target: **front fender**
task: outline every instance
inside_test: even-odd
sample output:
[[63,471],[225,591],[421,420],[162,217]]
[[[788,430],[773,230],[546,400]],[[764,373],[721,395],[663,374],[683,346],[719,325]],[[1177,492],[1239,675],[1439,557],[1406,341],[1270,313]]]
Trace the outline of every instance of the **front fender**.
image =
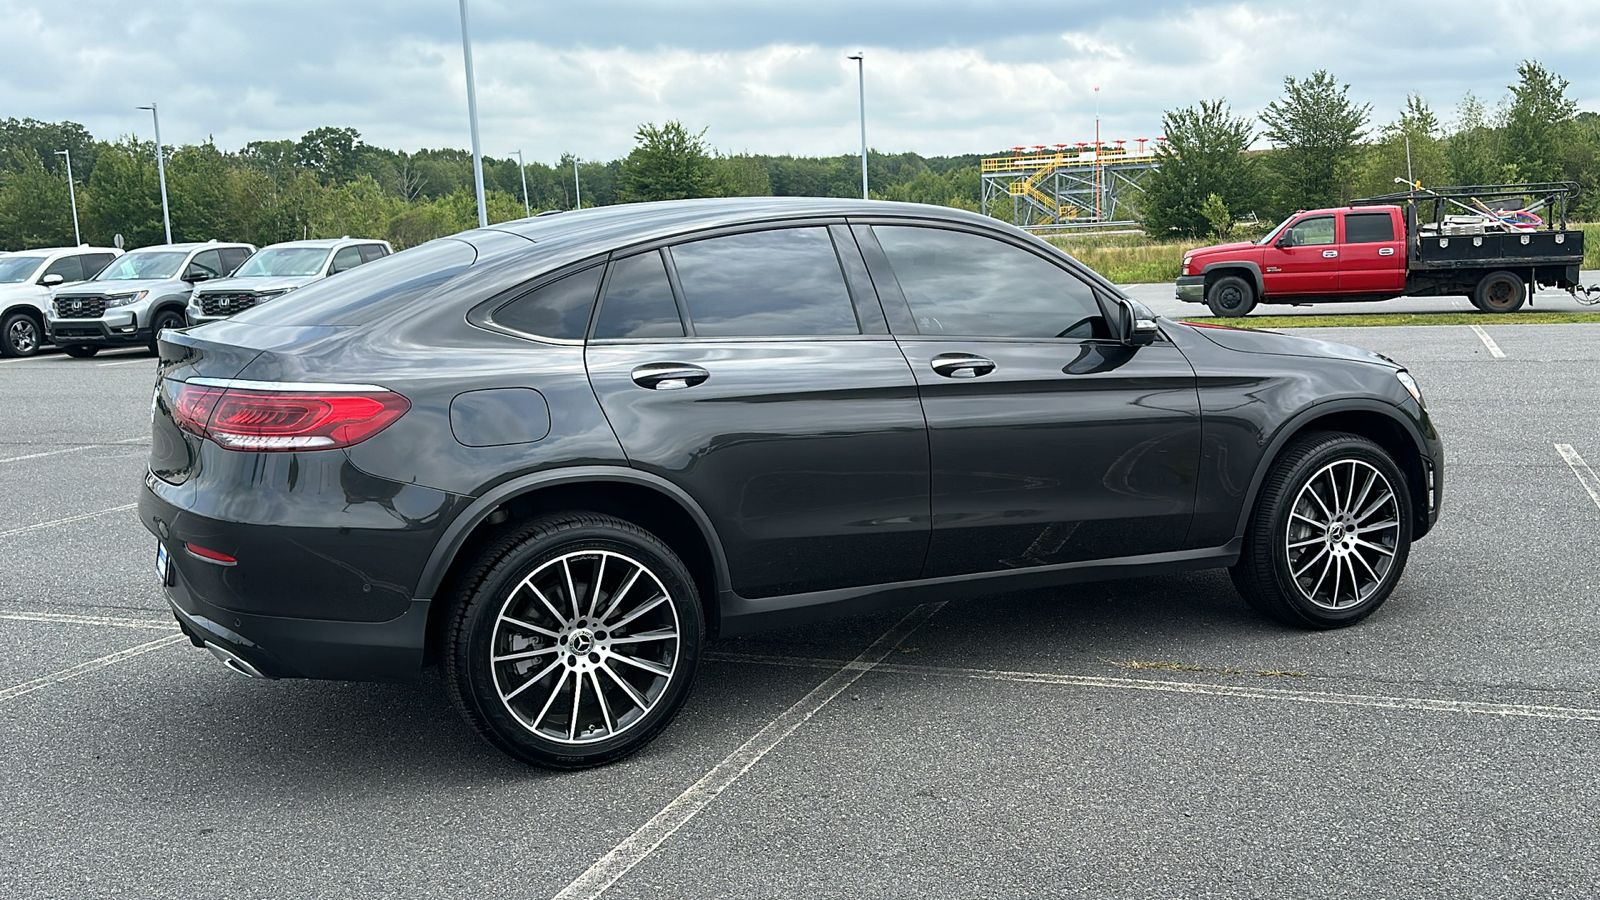
[[1233,269],[1243,270],[1248,272],[1255,288],[1257,298],[1264,296],[1264,281],[1260,265],[1252,261],[1234,260],[1230,261],[1219,261],[1206,264],[1202,267],[1201,274],[1208,275],[1215,271]]

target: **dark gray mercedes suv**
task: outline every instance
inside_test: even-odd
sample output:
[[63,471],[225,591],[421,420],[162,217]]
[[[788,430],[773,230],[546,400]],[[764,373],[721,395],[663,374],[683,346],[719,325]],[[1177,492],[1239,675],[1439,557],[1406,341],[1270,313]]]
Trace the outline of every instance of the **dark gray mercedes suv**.
[[436,663],[460,712],[493,744],[525,761],[567,769],[618,760],[652,740],[683,705],[708,638],[903,603],[1122,576],[1226,566],[1251,605],[1283,622],[1316,629],[1349,625],[1373,613],[1395,590],[1411,545],[1438,517],[1444,455],[1416,384],[1402,366],[1364,350],[1266,332],[1198,327],[1161,320],[1055,248],[1017,229],[952,209],[876,202],[764,197],[617,206],[522,220],[435,240],[220,322],[163,333],[152,408],[153,446],[139,514],[157,540],[157,569],[183,631],[240,673],[267,678],[405,679]]

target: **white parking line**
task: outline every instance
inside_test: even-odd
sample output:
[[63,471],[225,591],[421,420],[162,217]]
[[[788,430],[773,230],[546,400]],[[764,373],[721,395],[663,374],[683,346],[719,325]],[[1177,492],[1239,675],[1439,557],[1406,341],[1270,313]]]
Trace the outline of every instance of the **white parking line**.
[[[886,673],[1083,687],[1178,693],[1389,709],[1600,722],[1600,709],[1342,693],[1139,679],[881,663],[873,669]],[[705,656],[710,660],[815,668],[831,668],[838,665],[837,660],[717,653]]]
[[[0,458],[0,463],[7,463],[55,456],[108,445],[108,444],[85,444],[54,450],[5,458]],[[132,438],[109,442],[110,445],[128,444],[148,440],[146,436]]]
[[559,893],[554,900],[593,900],[649,855],[800,726],[892,652],[907,637],[942,607],[942,603],[917,607],[858,656],[837,671],[736,750]]
[[1493,358],[1506,358],[1506,355],[1490,335],[1479,325],[1473,324],[1468,326],[1474,331],[1485,346]]
[[119,506],[56,520],[33,524],[0,532],[0,538],[4,538],[41,529],[72,523],[118,512],[134,509],[138,505],[134,503]]
[[157,361],[152,358],[137,358],[131,360],[112,362],[107,362],[97,363],[95,367],[104,367],[125,366],[143,363],[154,367]]
[[100,657],[0,691],[0,702],[5,702],[34,691],[70,680],[117,663],[187,639],[183,634],[176,634],[161,638],[130,648]]
[[1573,447],[1567,444],[1554,444],[1555,448],[1572,470],[1597,507],[1600,507],[1600,479]]
[[174,630],[177,626],[174,621],[149,618],[108,617],[53,613],[12,613],[0,612],[0,620],[8,620],[57,624],[73,624],[166,630]]

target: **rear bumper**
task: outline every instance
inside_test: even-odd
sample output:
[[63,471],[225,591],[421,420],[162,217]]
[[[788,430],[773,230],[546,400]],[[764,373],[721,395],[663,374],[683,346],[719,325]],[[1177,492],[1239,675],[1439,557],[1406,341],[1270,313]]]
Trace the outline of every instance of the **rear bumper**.
[[1183,302],[1198,303],[1204,303],[1204,294],[1205,280],[1204,275],[1198,276],[1179,276],[1176,281],[1176,299]]

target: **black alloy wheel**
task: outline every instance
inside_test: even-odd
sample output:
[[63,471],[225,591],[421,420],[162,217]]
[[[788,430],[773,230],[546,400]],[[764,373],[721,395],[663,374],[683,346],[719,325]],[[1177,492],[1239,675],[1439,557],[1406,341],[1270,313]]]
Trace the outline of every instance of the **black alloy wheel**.
[[1253,287],[1243,279],[1237,276],[1224,276],[1213,283],[1206,293],[1206,304],[1217,317],[1241,317],[1246,315],[1255,307],[1256,299]]
[[1322,432],[1297,439],[1284,450],[1267,477],[1246,532],[1242,555],[1230,572],[1236,588],[1256,610],[1287,624],[1318,629],[1342,627],[1357,623],[1379,608],[1393,591],[1408,558],[1412,531],[1412,506],[1405,476],[1386,451],[1370,440],[1353,434]]
[[165,330],[183,328],[187,324],[184,315],[180,312],[170,309],[166,309],[158,313],[153,322],[149,349],[152,355],[159,354],[159,340],[161,332]]
[[444,649],[445,679],[453,704],[486,740],[516,758],[549,768],[574,769],[611,763],[640,750],[670,723],[689,695],[704,637],[703,618],[695,583],[680,559],[658,538],[627,522],[595,513],[568,513],[535,519],[491,546],[460,584]]
[[1497,271],[1485,276],[1476,287],[1472,299],[1474,304],[1482,311],[1490,313],[1506,313],[1515,312],[1523,306],[1527,295],[1527,287],[1520,277],[1510,271]]
[[38,352],[42,338],[42,332],[38,321],[26,312],[15,312],[5,318],[0,324],[0,356],[13,357],[24,357],[31,356]]
[[91,345],[67,345],[62,347],[63,351],[67,356],[75,358],[89,358],[95,356],[99,351],[100,347]]

